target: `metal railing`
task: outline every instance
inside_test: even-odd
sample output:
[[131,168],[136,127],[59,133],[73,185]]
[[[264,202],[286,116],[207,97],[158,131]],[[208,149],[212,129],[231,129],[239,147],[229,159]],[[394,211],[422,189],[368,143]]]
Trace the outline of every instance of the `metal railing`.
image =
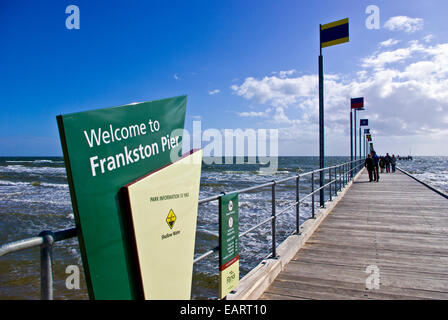
[[433,191],[437,193],[443,197],[447,199],[448,199],[448,194],[437,188],[419,179],[410,173],[401,168],[397,166],[396,168],[401,172],[410,177],[418,182],[422,184]]
[[[239,238],[243,237],[265,224],[271,221],[271,252],[267,257],[276,258],[276,222],[277,218],[289,210],[295,208],[296,221],[294,234],[300,234],[300,204],[311,197],[311,219],[315,219],[315,194],[328,188],[329,198],[330,202],[333,196],[352,180],[355,175],[364,167],[364,159],[357,160],[307,172],[279,180],[274,180],[270,182],[255,186],[230,192],[241,194],[250,192],[261,189],[271,188],[271,196],[272,204],[270,217],[239,234]],[[40,247],[41,273],[41,300],[53,300],[53,249],[54,243],[78,236],[76,228],[72,228],[56,232],[48,231],[43,231],[38,236],[8,243],[0,246],[0,257],[7,254],[35,247]],[[279,212],[276,209],[276,189],[277,185],[295,180],[295,201],[290,204]],[[307,175],[310,178],[311,192],[300,199],[300,183]],[[202,254],[194,259],[193,263],[196,263],[214,253],[219,251],[219,245]],[[218,201],[225,193],[198,200],[198,204],[202,204],[214,201]],[[324,180],[319,188],[315,189],[315,178],[316,174]],[[322,176],[320,172],[324,173]]]
[[53,258],[52,251],[54,243],[60,241],[75,237],[77,234],[76,228],[72,228],[56,232],[46,231],[41,232],[38,236],[8,243],[0,246],[0,257],[9,253],[20,251],[22,250],[40,246],[41,274],[41,300],[53,300]]

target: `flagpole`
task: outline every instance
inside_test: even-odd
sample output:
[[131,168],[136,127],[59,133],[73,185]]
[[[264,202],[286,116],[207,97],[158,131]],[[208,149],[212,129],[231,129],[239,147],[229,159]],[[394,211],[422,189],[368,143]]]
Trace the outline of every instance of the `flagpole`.
[[353,157],[353,126],[352,122],[353,114],[352,110],[350,108],[350,153],[351,151],[350,156],[351,156],[350,158],[352,163],[351,164],[351,177],[353,177]]
[[361,125],[359,128],[359,159],[362,159],[362,156],[361,151],[362,153],[361,146],[361,141],[362,143],[361,138]]
[[363,137],[363,155],[365,159],[366,155],[366,151],[365,146],[366,148],[366,143],[365,138],[366,140],[365,134],[364,132]]
[[366,135],[367,134],[363,133],[363,149],[364,159],[366,156]]
[[366,136],[366,158],[370,152],[369,153],[368,147],[368,143],[369,143],[367,135]]
[[319,44],[320,48],[319,61],[319,150],[320,184],[320,207],[324,208],[324,177],[325,177],[323,169],[325,166],[324,141],[324,85],[323,62],[322,48],[346,42],[349,42],[349,19],[346,18],[341,20],[330,23],[324,25],[324,31],[322,28],[322,24],[319,24]]
[[[325,166],[324,153],[324,91],[323,64],[322,47],[321,38],[319,41],[320,46],[319,65],[319,166],[322,170]],[[321,169],[320,174],[320,207],[324,207],[324,188],[322,188],[324,184],[324,173]],[[319,39],[321,32],[321,23],[319,26]]]
[[368,144],[367,135],[365,137],[365,156],[366,158],[369,152],[368,151],[368,147],[367,149]]
[[356,128],[357,122],[356,113],[357,115],[357,109],[355,109],[354,112],[354,130],[353,134],[354,138],[354,155],[355,161],[357,158],[357,145],[356,132],[357,132]]

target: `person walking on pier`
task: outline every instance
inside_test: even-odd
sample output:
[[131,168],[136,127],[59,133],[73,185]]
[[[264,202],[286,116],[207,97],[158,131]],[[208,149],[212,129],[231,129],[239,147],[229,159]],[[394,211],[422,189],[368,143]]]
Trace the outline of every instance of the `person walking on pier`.
[[384,158],[385,163],[386,167],[386,173],[390,173],[390,170],[391,158],[387,152],[386,155]]
[[369,182],[372,182],[373,180],[373,175],[375,168],[375,164],[374,160],[371,155],[372,154],[368,154],[368,156],[365,161],[365,167],[367,168],[369,177]]
[[379,158],[375,151],[372,151],[372,157],[374,161],[374,181],[378,182],[379,180]]
[[390,160],[391,165],[392,173],[394,173],[396,169],[396,163],[397,159],[394,155],[394,153],[391,158],[391,162]]
[[382,156],[380,157],[379,158],[379,164],[381,173],[383,173],[385,168],[385,166],[384,157]]

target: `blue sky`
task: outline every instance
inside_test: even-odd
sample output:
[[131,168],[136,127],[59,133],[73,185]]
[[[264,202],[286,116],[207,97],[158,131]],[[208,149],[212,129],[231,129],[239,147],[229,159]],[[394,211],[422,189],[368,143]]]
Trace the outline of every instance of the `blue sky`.
[[[324,48],[324,71],[329,77],[326,98],[327,136],[326,155],[349,155],[348,114],[350,96],[364,96],[366,103],[365,117],[369,117],[377,149],[384,152],[423,154],[448,154],[443,147],[448,137],[448,110],[444,94],[447,83],[445,65],[448,24],[445,17],[448,6],[447,1],[299,1],[295,0],[179,1],[41,1],[1,0],[0,5],[0,156],[17,155],[62,155],[55,115],[188,94],[186,128],[191,129],[193,120],[201,119],[203,129],[276,128],[280,130],[279,155],[318,155],[315,104],[319,91],[306,87],[308,76],[313,82],[317,72],[319,23],[326,23],[347,17],[350,21],[350,43]],[[80,8],[80,30],[69,30],[65,27],[66,7],[73,4]],[[380,10],[380,30],[370,30],[365,27],[366,6],[375,4]],[[427,105],[435,109],[422,115],[418,113]],[[406,17],[407,19],[387,23],[392,17]],[[418,80],[421,75],[425,80],[425,86]],[[312,98],[307,90],[316,93]]]

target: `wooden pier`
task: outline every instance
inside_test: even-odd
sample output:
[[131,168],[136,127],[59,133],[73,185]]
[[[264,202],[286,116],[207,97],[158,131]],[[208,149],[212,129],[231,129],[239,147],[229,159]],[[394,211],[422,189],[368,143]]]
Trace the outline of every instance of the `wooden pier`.
[[[366,169],[358,177],[350,188],[312,235],[266,290],[260,299],[448,299],[448,200],[400,171],[380,175],[380,182],[369,182]],[[374,281],[379,277],[379,283]]]

